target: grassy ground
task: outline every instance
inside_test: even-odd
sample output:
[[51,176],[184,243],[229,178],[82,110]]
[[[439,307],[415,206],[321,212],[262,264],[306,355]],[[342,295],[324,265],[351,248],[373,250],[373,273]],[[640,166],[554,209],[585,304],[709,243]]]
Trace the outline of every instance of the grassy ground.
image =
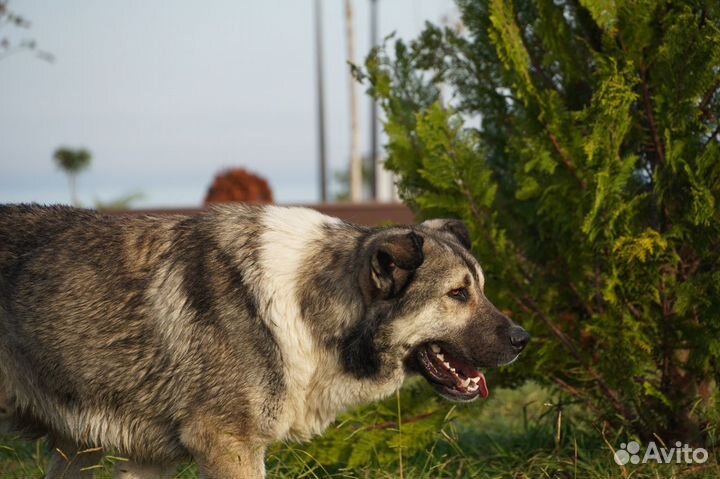
[[[266,460],[269,478],[510,478],[584,478],[700,478],[707,479],[720,477],[717,451],[711,451],[710,459],[705,465],[646,464],[619,466],[613,461],[613,449],[629,439],[621,434],[611,436],[599,425],[587,424],[580,406],[562,403],[556,396],[531,383],[514,390],[495,390],[489,400],[457,408],[441,401],[426,401],[430,391],[423,383],[415,382],[408,385],[397,397],[381,403],[352,411],[321,437],[308,444],[281,443],[272,447]],[[25,442],[16,438],[0,437],[0,478],[42,478],[48,455],[44,441]],[[123,458],[107,456],[97,468],[96,477],[109,479],[112,463]],[[176,479],[192,479],[198,476],[192,463],[178,466]]]

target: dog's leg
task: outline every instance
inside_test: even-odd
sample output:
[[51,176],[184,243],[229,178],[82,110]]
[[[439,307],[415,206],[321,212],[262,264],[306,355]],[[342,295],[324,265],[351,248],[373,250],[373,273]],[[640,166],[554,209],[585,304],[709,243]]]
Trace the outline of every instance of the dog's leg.
[[264,459],[265,447],[262,443],[239,439],[232,435],[211,430],[206,425],[187,429],[181,436],[184,445],[193,456],[198,467],[201,479],[261,479],[265,477],[265,468]]
[[201,479],[261,479],[265,477],[264,453],[264,447],[252,446],[235,442],[231,445],[226,445],[223,451],[212,451],[204,455],[199,455],[195,457],[200,473]]
[[3,397],[3,392],[0,388],[0,434],[6,434],[10,432],[10,425],[14,410],[14,404],[11,403],[7,397]]
[[119,462],[114,465],[112,479],[171,479],[175,476],[176,465],[166,465],[140,464],[133,461]]
[[9,433],[12,416],[14,415],[15,409],[15,404],[14,397],[6,387],[2,372],[0,372],[0,433]]
[[99,464],[103,457],[102,450],[98,448],[86,449],[80,449],[69,441],[59,440],[52,440],[53,448],[53,453],[50,460],[46,474],[45,479],[92,479],[94,476],[94,471],[91,467]]

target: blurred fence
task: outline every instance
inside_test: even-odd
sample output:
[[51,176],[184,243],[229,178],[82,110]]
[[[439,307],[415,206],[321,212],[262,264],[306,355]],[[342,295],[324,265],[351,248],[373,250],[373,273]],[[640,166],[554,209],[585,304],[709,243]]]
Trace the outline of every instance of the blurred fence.
[[[390,222],[400,224],[409,224],[415,221],[414,215],[408,207],[401,203],[344,203],[326,204],[298,205],[314,209],[324,214],[342,219],[353,223],[371,226]],[[180,208],[178,209],[148,209],[109,211],[108,214],[127,215],[154,214],[152,215],[176,214],[193,215],[201,212],[204,208]]]

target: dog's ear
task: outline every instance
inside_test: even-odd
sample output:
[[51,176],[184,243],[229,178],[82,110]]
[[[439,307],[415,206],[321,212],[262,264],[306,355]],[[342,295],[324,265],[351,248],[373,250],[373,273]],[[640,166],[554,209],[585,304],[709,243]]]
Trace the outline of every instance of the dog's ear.
[[433,220],[428,220],[422,223],[421,226],[452,235],[456,241],[466,249],[470,250],[472,245],[469,231],[464,222],[456,219],[431,219]]
[[370,249],[370,263],[369,274],[370,284],[374,290],[373,296],[378,296],[384,299],[390,298],[402,291],[412,278],[415,271],[424,261],[423,249],[423,237],[412,231],[405,234],[394,234],[379,239]]

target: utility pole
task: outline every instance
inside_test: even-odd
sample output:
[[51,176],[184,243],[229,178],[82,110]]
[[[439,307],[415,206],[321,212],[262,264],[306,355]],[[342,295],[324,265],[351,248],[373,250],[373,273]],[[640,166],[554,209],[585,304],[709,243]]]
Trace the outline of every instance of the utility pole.
[[[377,201],[378,197],[378,164],[379,156],[378,133],[378,112],[377,103],[374,98],[370,98],[371,105],[370,112],[370,132],[371,146],[370,150],[371,194],[372,201]],[[370,36],[371,48],[376,48],[378,45],[378,0],[370,0]]]
[[326,176],[327,168],[326,162],[325,133],[324,81],[323,48],[322,12],[321,5],[322,0],[315,0],[315,41],[316,53],[317,117],[318,139],[319,179],[319,183],[320,201],[323,203],[327,202],[327,180]]
[[[350,104],[350,127],[351,131],[350,146],[350,191],[351,201],[355,203],[362,201],[362,163],[360,151],[360,136],[358,120],[358,107],[356,83],[349,68],[348,69]],[[353,19],[352,0],[345,0],[346,32],[347,54],[347,59],[348,63],[354,63],[354,42]]]

